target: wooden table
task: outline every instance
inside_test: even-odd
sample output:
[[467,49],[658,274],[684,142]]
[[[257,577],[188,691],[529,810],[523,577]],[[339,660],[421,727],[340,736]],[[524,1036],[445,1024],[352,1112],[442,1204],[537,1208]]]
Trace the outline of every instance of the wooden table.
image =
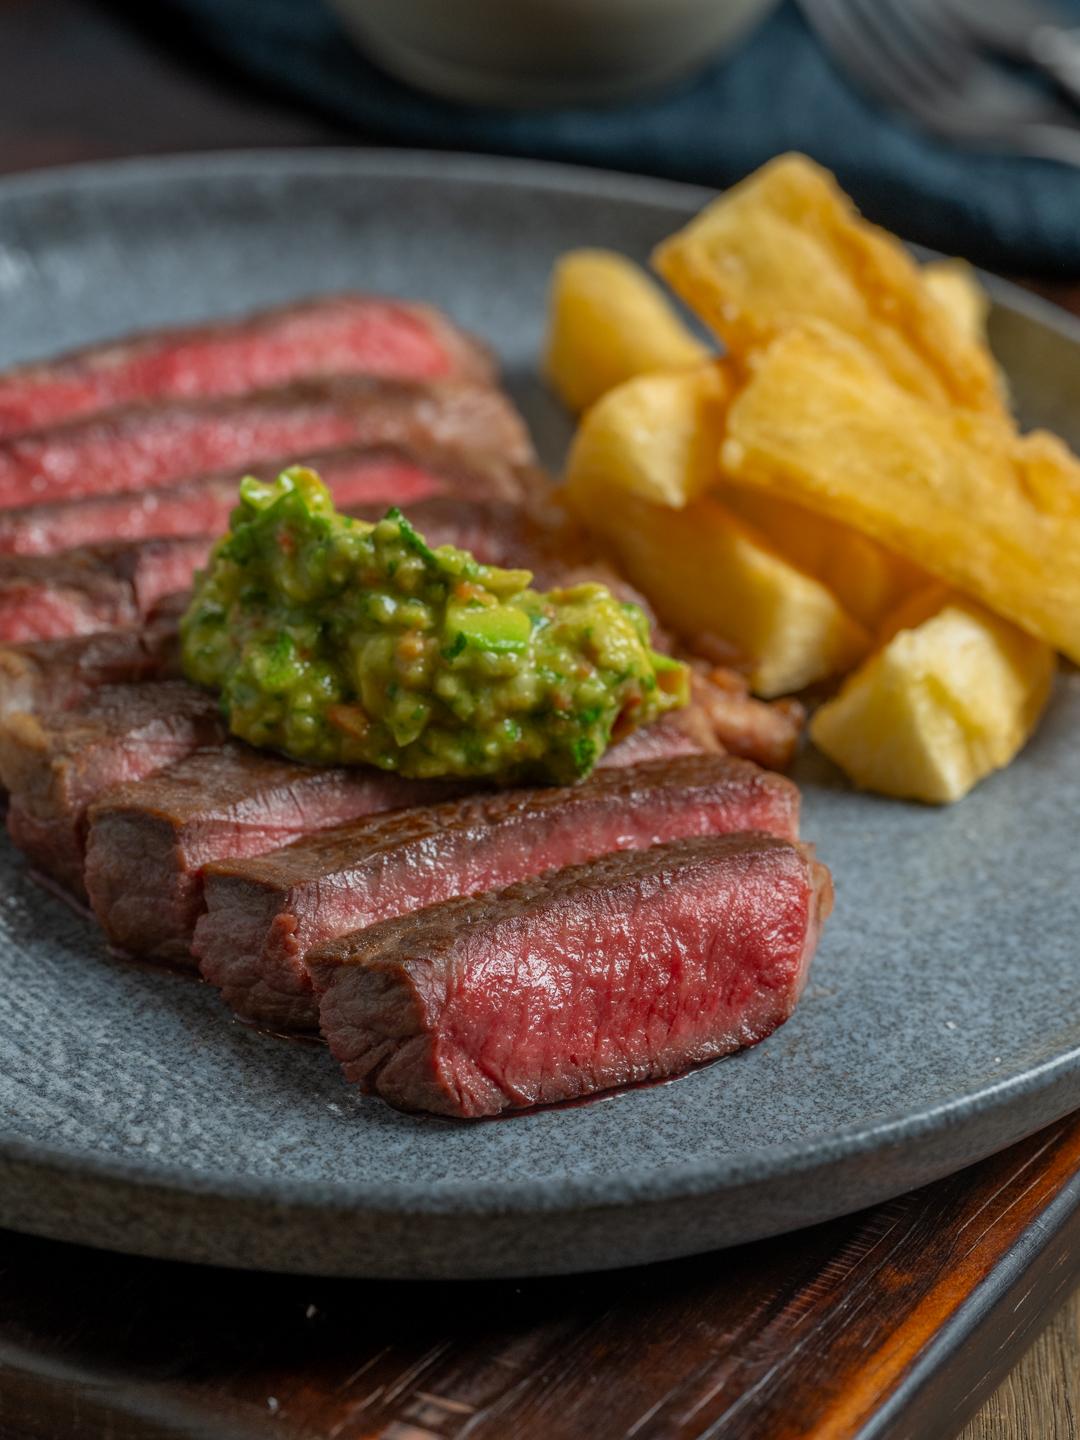
[[[506,1436],[553,1440],[782,1440],[802,1434],[829,1440],[931,1440],[953,1436],[1056,1311],[1061,1311],[963,1432],[963,1440],[1075,1440],[1080,1409],[1080,1300],[1059,1308],[1080,1279],[1080,1119],[1059,1125],[958,1177],[856,1217],[735,1252],[615,1275],[512,1285],[398,1286],[223,1273],[110,1256],[0,1233],[0,1437],[4,1440],[208,1436],[409,1440],[503,1440]],[[163,53],[86,0],[0,0],[0,171],[120,155],[231,146],[363,142],[204,67]],[[1080,287],[1049,292],[1080,313]]]

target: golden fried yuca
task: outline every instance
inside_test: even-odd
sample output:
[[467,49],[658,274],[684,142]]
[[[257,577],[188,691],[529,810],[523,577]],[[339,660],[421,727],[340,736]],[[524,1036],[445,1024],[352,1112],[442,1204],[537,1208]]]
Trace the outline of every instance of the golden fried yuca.
[[785,333],[761,354],[749,381],[727,411],[727,436],[722,449],[724,469],[738,482],[796,502],[857,529],[1080,661],[1080,463],[1059,440],[1041,431],[1020,438],[998,420],[928,404],[902,389],[860,345],[825,324]]
[[984,347],[962,331],[929,290],[918,266],[896,238],[862,220],[830,174],[805,157],[792,154],[776,159],[719,198],[683,229],[658,247],[653,264],[685,302],[721,337],[736,357],[744,357],[782,332],[808,319],[824,319],[859,340],[882,364],[898,385],[923,400],[1000,415],[1004,408],[996,367]]
[[984,775],[1009,763],[1033,732],[1049,695],[1055,663],[1051,648],[973,602],[935,588],[907,605],[907,615],[890,624],[891,639],[846,680],[837,696],[819,708],[811,724],[812,739],[860,786],[886,795],[945,804],[963,797]]
[[583,248],[563,254],[554,270],[550,291],[544,365],[546,375],[569,408],[580,412],[610,389],[633,376],[653,371],[678,370],[705,363],[710,349],[687,328],[657,284],[642,268],[617,252]]
[[873,632],[905,596],[926,585],[925,572],[856,530],[773,495],[728,484],[717,494],[725,506],[764,534],[787,560],[824,582],[834,593],[851,616]]
[[[608,488],[614,485],[659,504],[680,508],[720,483],[719,459],[727,408],[736,385],[723,361],[694,369],[639,376],[613,388],[594,404],[581,421],[568,459],[567,482],[572,492],[585,498],[594,481]],[[783,557],[831,587],[854,618],[872,630],[901,597],[926,580],[921,571],[855,531],[769,495],[727,486],[718,493],[724,504],[763,533]]]
[[943,582],[927,578],[922,586],[900,601],[893,611],[885,616],[874,635],[874,649],[882,648],[901,630],[914,629],[943,609],[950,601],[963,599],[957,592]]
[[867,650],[870,638],[823,584],[791,565],[763,537],[708,496],[679,509],[649,503],[618,483],[604,486],[594,474],[587,485],[570,486],[570,500],[578,514],[613,553],[626,577],[647,596],[663,622],[689,640],[714,635],[749,660],[752,689],[767,698],[790,693],[821,679],[847,671]]
[[695,369],[640,376],[611,389],[589,410],[580,423],[567,464],[567,482],[572,494],[589,510],[588,496],[594,484],[623,491],[664,505],[682,507],[716,482],[726,409],[733,392],[731,379],[721,363],[715,362]]
[[926,263],[922,269],[923,279],[932,296],[953,321],[960,331],[974,341],[984,341],[990,304],[989,296],[980,284],[972,267],[965,261],[958,259],[945,259]]

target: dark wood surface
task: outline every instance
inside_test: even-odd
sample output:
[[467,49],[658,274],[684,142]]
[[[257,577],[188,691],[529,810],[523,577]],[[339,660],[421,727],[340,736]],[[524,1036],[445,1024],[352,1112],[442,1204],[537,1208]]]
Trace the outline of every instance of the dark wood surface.
[[128,16],[145,20],[155,7],[133,0],[100,8],[90,0],[0,0],[0,171],[22,170],[44,165],[127,155],[226,147],[249,147],[342,142],[350,138],[322,122],[246,89],[240,83],[158,45],[123,22]]
[[[946,1440],[964,1429],[964,1440],[1076,1440],[1074,1401],[1080,1394],[1080,1304],[1067,1306],[1020,1366],[1008,1373],[1080,1280],[1080,1120],[1075,1118],[941,1184],[846,1220],[737,1251],[619,1274],[516,1284],[397,1285],[230,1273],[102,1254],[0,1232],[0,1440],[277,1437],[281,1440],[517,1440]],[[363,142],[125,27],[120,0],[103,10],[84,0],[0,0],[0,171],[120,155],[233,146]],[[1080,286],[1048,292],[1080,314]],[[145,22],[153,7],[127,5]]]
[[856,1216],[770,1242],[672,1264],[580,1278],[452,1285],[371,1283],[232,1273],[142,1261],[11,1236],[1,1239],[0,1434],[24,1440],[77,1436],[227,1436],[309,1440],[477,1440],[645,1437],[649,1440],[789,1440],[807,1436],[869,1440],[945,1440],[955,1433],[1074,1285],[1080,1265],[1080,1119],[1064,1122],[965,1174]]

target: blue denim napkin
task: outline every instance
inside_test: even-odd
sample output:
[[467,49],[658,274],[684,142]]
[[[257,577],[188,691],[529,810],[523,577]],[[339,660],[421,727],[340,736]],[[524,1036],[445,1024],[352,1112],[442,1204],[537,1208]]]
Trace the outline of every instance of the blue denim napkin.
[[[1080,275],[1080,171],[1052,162],[960,151],[877,109],[836,73],[789,0],[735,52],[671,92],[629,104],[520,111],[455,104],[426,96],[394,80],[357,52],[321,0],[159,0],[160,9],[183,21],[187,35],[257,79],[363,131],[365,139],[388,143],[546,158],[724,186],[784,149],[802,149],[830,168],[869,216],[910,239],[1015,274]],[[1068,1],[1080,24],[1080,0]]]

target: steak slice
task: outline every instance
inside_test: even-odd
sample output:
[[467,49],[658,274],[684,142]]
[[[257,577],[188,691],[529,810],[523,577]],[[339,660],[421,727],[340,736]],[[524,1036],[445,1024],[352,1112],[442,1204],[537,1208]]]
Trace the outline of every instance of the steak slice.
[[268,482],[297,459],[317,470],[332,492],[338,508],[348,509],[363,505],[406,506],[440,493],[473,499],[515,500],[522,496],[527,479],[518,468],[489,456],[468,460],[390,445],[345,447],[320,453],[280,458],[147,491],[104,495],[22,506],[0,512],[0,554],[44,554],[105,541],[135,541],[149,538],[223,533],[237,501],[239,481],[249,473]]
[[0,646],[0,724],[17,711],[63,710],[82,703],[103,686],[179,677],[179,642],[175,623],[162,622],[147,626],[144,630],[122,630]]
[[[174,964],[188,962],[194,927],[204,909],[202,866],[260,855],[315,833],[370,815],[443,801],[476,786],[446,781],[420,782],[364,767],[314,768],[232,742],[218,748],[203,750],[145,779],[109,790],[90,809],[84,878],[92,906],[109,939],[119,948],[142,958]],[[674,712],[649,729],[638,731],[605,753],[601,765],[624,766],[718,749],[708,730],[695,740],[692,727],[680,728],[691,712]]]
[[15,643],[81,635],[138,625],[150,617],[163,598],[189,589],[195,570],[206,562],[213,540],[202,536],[80,548],[52,556],[0,556],[0,642]]
[[[0,555],[0,641],[14,643],[128,627],[145,621],[164,597],[189,590],[195,570],[205,563],[213,542],[207,534],[78,547],[55,555]],[[560,583],[566,569],[557,534],[536,521],[525,507],[506,500],[474,500],[448,496],[436,496],[409,506],[408,515],[433,545],[451,544],[470,551],[481,563],[530,566],[543,586]],[[364,518],[377,520],[387,511],[386,502],[349,507]],[[574,579],[583,578],[578,567]]]
[[316,948],[307,958],[321,998],[321,1026],[347,1077],[399,1108],[469,1118],[573,1098],[617,1086],[667,1077],[761,1041],[789,1018],[802,992],[821,926],[831,907],[831,879],[810,848],[756,833],[691,838],[558,871],[493,894],[455,900],[405,915]]
[[0,438],[128,403],[160,399],[228,396],[317,376],[359,374],[411,379],[462,378],[492,384],[495,370],[488,351],[431,307],[356,294],[320,297],[217,323],[160,330],[77,350],[50,361],[18,367],[0,376]]
[[722,751],[706,714],[693,701],[686,708],[666,713],[651,725],[631,732],[627,737],[605,751],[598,762],[599,768],[623,768],[648,761],[672,759],[689,755],[716,754]]
[[[260,855],[303,837],[369,815],[442,801],[476,786],[445,781],[422,783],[365,767],[315,768],[231,742],[217,749],[202,751],[139,782],[110,790],[91,809],[86,853],[85,882],[98,920],[115,946],[143,958],[175,963],[189,959],[193,929],[203,910],[202,867],[211,862]],[[609,749],[599,763],[610,768],[719,750],[705,719],[691,710],[673,712]]]
[[339,376],[223,400],[193,400],[129,407],[47,429],[33,431],[0,443],[0,508],[86,496],[162,488],[189,476],[347,445],[391,444],[444,447],[456,455],[466,452],[496,456],[512,464],[532,462],[532,450],[523,423],[508,399],[495,389],[462,381],[415,383]]
[[201,746],[221,742],[222,728],[215,700],[181,681],[162,681],[143,685],[104,687],[83,708],[38,715],[14,713],[0,729],[0,779],[9,792],[8,828],[12,838],[36,868],[84,900],[83,865],[87,808],[104,790],[124,781],[138,779],[175,762]]
[[706,666],[692,660],[691,707],[679,714],[698,717],[695,722],[710,731],[722,750],[753,760],[769,769],[786,769],[794,758],[805,721],[805,710],[798,701],[789,698],[766,703],[752,695],[746,677],[731,668]]
[[802,730],[804,711],[797,701],[786,700],[765,703],[750,694],[744,678],[734,671],[712,670],[707,677],[692,672],[690,703],[684,708],[666,713],[655,724],[635,731],[604,754],[598,764],[603,767],[635,764],[648,759],[672,758],[679,755],[723,752],[749,759],[768,769],[783,770],[791,763]]
[[463,788],[444,782],[411,781],[373,768],[331,768],[306,766],[234,743],[202,751],[147,778],[109,790],[90,810],[85,875],[86,885],[96,916],[112,942],[132,955],[170,963],[192,963],[190,948],[195,924],[203,909],[202,867],[212,861],[257,856],[310,834],[373,814],[446,799]]
[[304,960],[311,946],[346,932],[442,900],[503,885],[550,868],[586,861],[612,850],[642,848],[685,835],[748,829],[795,835],[799,796],[793,785],[746,762],[719,756],[695,756],[598,771],[583,784],[564,788],[522,789],[483,794],[358,822],[314,835],[265,856],[207,866],[204,873],[205,912],[197,923],[193,947],[204,977],[219,987],[238,1015],[277,1030],[312,1030],[317,1025],[317,1007]]

